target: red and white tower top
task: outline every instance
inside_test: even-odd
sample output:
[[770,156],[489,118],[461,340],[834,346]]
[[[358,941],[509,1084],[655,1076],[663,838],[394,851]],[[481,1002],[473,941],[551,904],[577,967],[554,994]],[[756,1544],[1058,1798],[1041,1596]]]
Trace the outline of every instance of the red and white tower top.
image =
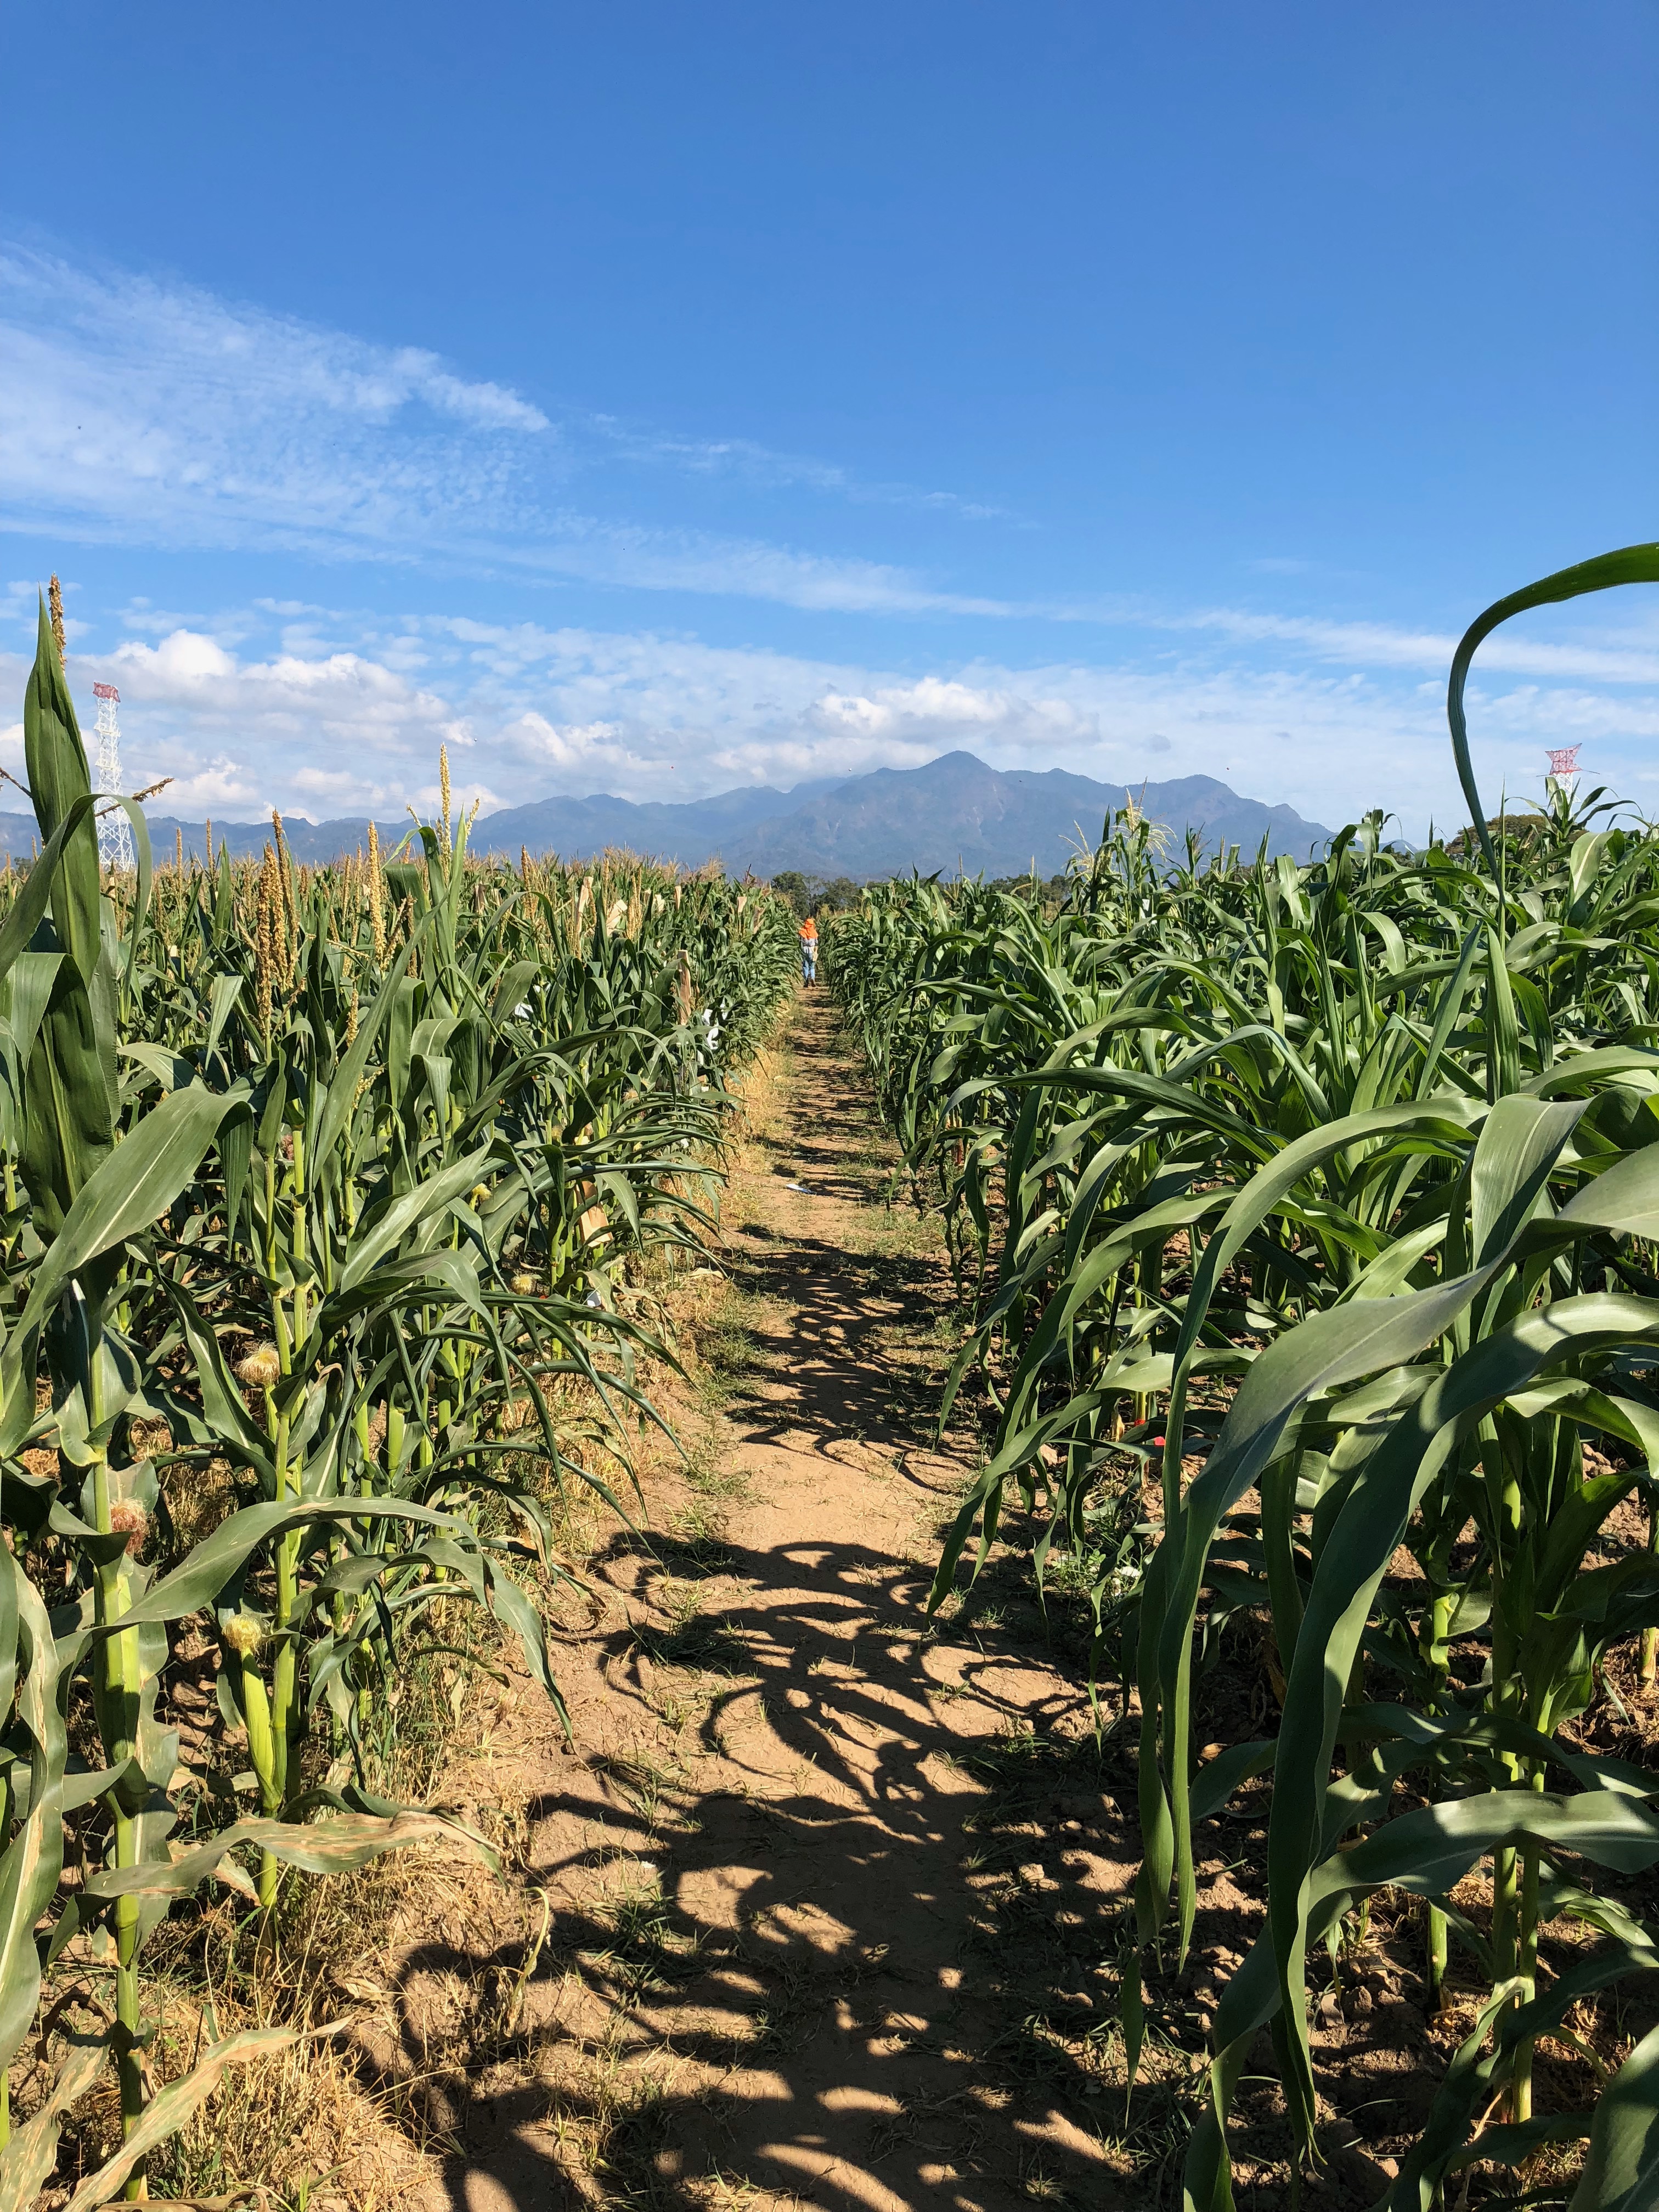
[[1569,748],[1560,749],[1548,749],[1549,773],[1553,779],[1570,780],[1578,774],[1578,756],[1581,747],[1576,744]]
[[106,700],[118,704],[119,700],[118,690],[113,685],[95,682],[92,688],[94,697],[101,701]]

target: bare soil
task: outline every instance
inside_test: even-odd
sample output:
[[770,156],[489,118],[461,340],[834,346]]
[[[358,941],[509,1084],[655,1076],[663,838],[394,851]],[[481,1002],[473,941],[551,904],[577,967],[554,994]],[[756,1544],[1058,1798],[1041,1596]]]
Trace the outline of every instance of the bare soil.
[[520,1683],[489,1704],[452,1790],[518,1820],[518,1868],[512,1887],[457,1881],[386,1959],[380,2014],[359,2028],[359,2064],[386,2085],[415,2081],[429,2134],[424,2202],[480,2212],[625,2201],[665,2208],[798,2203],[995,2212],[1047,2197],[1135,2203],[1114,2042],[1115,1926],[1134,1860],[1077,1667],[1049,1648],[1026,1583],[931,1620],[925,1608],[939,1528],[980,1460],[975,1428],[935,1444],[930,1427],[950,1340],[951,1281],[934,1231],[902,1197],[887,1203],[895,1160],[828,1001],[807,995],[755,1084],[724,1203],[730,1279],[682,1334],[692,1381],[672,1411],[692,1444],[689,1468],[659,1461],[639,1534],[614,1527],[586,1565],[592,1615],[572,1621],[560,1668],[574,1740]]
[[[1012,1514],[980,1575],[927,1610],[940,1535],[983,1461],[984,1407],[967,1392],[942,1442],[933,1419],[961,1325],[937,1220],[894,1188],[896,1159],[830,1002],[808,994],[750,1076],[725,1194],[720,1260],[625,1291],[681,1361],[641,1376],[685,1449],[646,1433],[627,1520],[580,1493],[560,1537],[583,1586],[555,1630],[571,1733],[525,1675],[433,1662],[398,1683],[412,1795],[459,1806],[501,1846],[507,1874],[419,1851],[297,1895],[278,1976],[243,1955],[234,1898],[178,1923],[181,1978],[157,2049],[169,2075],[200,2042],[209,2004],[231,2008],[214,2031],[291,2016],[326,2032],[227,2084],[182,2142],[180,2197],[251,2173],[274,2212],[524,2212],[618,2205],[667,2212],[811,2204],[860,2212],[992,2212],[1044,2201],[1103,2211],[1178,2203],[1182,2149],[1206,2091],[1207,2036],[1221,1988],[1262,1926],[1268,1783],[1259,1779],[1197,1829],[1197,1916],[1188,1958],[1150,1977],[1138,2084],[1129,2095],[1119,2014],[1136,1863],[1134,1722],[1109,1682],[1097,1714],[1086,1689],[1089,1607],[1060,1561],[1039,1607],[1024,1520]],[[1270,2038],[1260,2037],[1234,2107],[1235,2185],[1242,2212],[1371,2205],[1385,2192],[1485,1990],[1458,1948],[1439,2007],[1428,2001],[1420,1907],[1384,1892],[1346,1929],[1340,1960],[1310,1961],[1310,2023],[1324,2162],[1298,2180]],[[1206,1620],[1194,1686],[1201,1756],[1274,1731],[1280,1677],[1266,1623],[1247,1611]],[[1656,2017],[1650,1994],[1589,1999],[1537,2054],[1540,2110],[1586,2107],[1597,2081]],[[1659,1706],[1638,1688],[1634,1648],[1617,1653],[1576,1741],[1650,1765],[1659,1755]],[[198,1733],[213,1719],[194,1645],[180,1652],[174,1717]],[[80,2163],[114,2138],[113,2091],[78,2118]],[[1533,2188],[1570,2172],[1577,2153],[1544,2147],[1522,2177]],[[1475,1926],[1490,1913],[1490,1881],[1477,1873],[1455,1895]],[[1659,1909],[1659,1875],[1620,1886],[1638,1909]],[[1613,1544],[1644,1541],[1645,1522],[1627,1514]],[[1563,1923],[1545,1936],[1570,1953],[1584,1937]],[[1512,2182],[1469,2168],[1478,2195]],[[1139,1477],[1121,1468],[1131,1518]]]
[[[972,1587],[927,1610],[939,1535],[983,1456],[972,1404],[940,1443],[932,1421],[959,1322],[937,1224],[892,1189],[896,1158],[829,1001],[811,994],[753,1076],[725,1199],[724,1268],[684,1282],[670,1302],[684,1376],[653,1385],[688,1451],[650,1459],[635,1528],[596,1520],[572,1544],[591,1595],[567,1610],[560,1665],[572,1736],[522,1678],[465,1702],[444,1789],[505,1840],[508,1881],[434,1863],[404,1875],[379,1955],[336,1975],[336,1990],[358,2005],[350,2051],[358,2083],[399,2126],[310,2204],[489,2212],[621,2204],[663,2212],[815,2204],[856,2212],[996,2212],[1043,2201],[1106,2211],[1178,2202],[1182,2147],[1205,2092],[1207,2033],[1220,1988],[1262,1925],[1267,1784],[1249,1784],[1198,1832],[1198,1915],[1188,1964],[1151,1984],[1138,2087],[1127,2096],[1118,2010],[1137,1850],[1132,1730],[1109,1695],[1097,1730],[1078,1603],[1039,1610],[1018,1520]],[[1384,2192],[1477,2003],[1461,1954],[1431,2017],[1418,1908],[1381,1895],[1311,2003],[1325,2163],[1299,2187],[1307,2208],[1371,2204]],[[1260,1622],[1239,1614],[1207,1649],[1196,1692],[1206,1753],[1273,1729],[1273,1657]],[[1294,2200],[1283,2095],[1265,2033],[1235,2107],[1235,2180],[1242,2212],[1279,2212]],[[1582,2106],[1595,2081],[1575,2050],[1548,2044],[1540,2051],[1540,2099]],[[1575,2024],[1613,2057],[1632,2023],[1586,2012]],[[1490,1901],[1473,1879],[1457,1901],[1478,1922]]]

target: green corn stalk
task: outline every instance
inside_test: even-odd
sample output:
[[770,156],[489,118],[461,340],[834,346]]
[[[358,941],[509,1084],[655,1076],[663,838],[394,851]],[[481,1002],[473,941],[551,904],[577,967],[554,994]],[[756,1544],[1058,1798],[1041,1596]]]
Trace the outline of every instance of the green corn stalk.
[[[634,1361],[664,1350],[614,1291],[652,1253],[698,1249],[712,1220],[715,1146],[740,1069],[789,982],[793,932],[785,902],[734,885],[683,883],[643,865],[513,872],[470,854],[466,823],[420,860],[310,872],[295,866],[276,823],[270,863],[175,864],[155,875],[137,807],[137,876],[100,881],[87,768],[60,656],[44,618],[25,706],[26,754],[42,851],[27,875],[0,874],[0,1250],[10,1329],[0,1340],[0,1705],[10,1717],[0,1843],[0,2194],[25,2203],[48,2176],[63,2116],[112,2057],[120,2082],[124,2149],[90,2190],[143,2194],[147,2160],[233,2065],[283,2046],[285,2033],[231,2039],[153,2100],[145,2095],[143,1942],[161,1916],[210,1876],[245,1884],[240,1855],[254,1855],[265,1922],[276,1928],[283,1869],[324,1875],[417,1839],[479,1844],[439,1815],[386,1807],[368,1785],[377,1683],[441,1609],[465,1601],[489,1610],[556,1701],[538,1592],[556,1579],[542,1484],[582,1481],[611,1501],[644,1400]],[[174,1853],[178,1745],[156,1708],[171,1628],[192,1616],[219,1624],[221,1710],[246,1736],[260,1808]],[[73,2046],[53,2088],[25,2125],[10,2125],[7,2069],[32,2027],[47,1969],[77,1937],[108,1942],[117,2018],[105,2038]],[[219,1457],[247,1472],[257,1495],[179,1552],[161,1510],[171,1469]],[[104,1766],[70,1772],[64,1716],[94,1722]],[[311,1736],[321,1713],[357,1775],[343,1785],[321,1768]],[[59,1893],[64,1820],[78,1827],[88,1877],[68,1899]],[[32,1473],[20,1455],[43,1443],[58,1450],[63,1483]],[[138,1425],[163,1419],[173,1442],[153,1456],[135,1450]],[[64,1597],[49,1620],[36,1578]]]
[[[1187,1944],[1195,1909],[1192,1826],[1248,1773],[1273,1772],[1267,1933],[1221,2001],[1211,2103],[1192,2140],[1187,2203],[1229,2204],[1224,2121],[1254,2033],[1277,2020],[1292,2120],[1311,2149],[1315,2104],[1305,2021],[1305,1956],[1385,1881],[1423,1899],[1431,1988],[1439,1988],[1453,1929],[1488,1974],[1492,2002],[1453,2066],[1389,2205],[1426,2204],[1459,2162],[1479,2112],[1507,2107],[1479,2154],[1516,2164],[1544,2140],[1589,2136],[1577,2212],[1625,2198],[1656,2054],[1640,2045],[1591,2117],[1533,2115],[1531,2048],[1583,1996],[1659,1957],[1630,1910],[1562,1873],[1563,1850],[1629,1872],[1654,1862],[1651,1778],[1572,1751],[1559,1733],[1595,1695],[1599,1668],[1621,1641],[1659,1649],[1659,1571],[1650,1544],[1595,1565],[1607,1517],[1650,1477],[1659,1422],[1651,1389],[1659,1297],[1649,1255],[1659,1222],[1659,842],[1606,822],[1607,795],[1551,790],[1542,808],[1487,821],[1474,784],[1462,700],[1473,653],[1498,623],[1526,608],[1659,574],[1659,547],[1637,547],[1543,580],[1473,624],[1454,662],[1448,713],[1473,827],[1420,854],[1389,848],[1373,816],[1310,862],[1149,855],[1138,823],[1115,819],[1058,896],[977,884],[877,886],[828,935],[825,962],[918,1182],[934,1182],[973,1320],[945,1393],[976,1368],[993,1391],[999,1426],[990,1461],[946,1537],[933,1601],[998,1536],[1009,1486],[1047,1522],[1034,1570],[1061,1543],[1095,1573],[1096,1619],[1127,1602],[1138,1614],[1142,1848],[1138,1936]],[[1195,1625],[1240,1605],[1267,1614],[1285,1677],[1279,1732],[1193,1774]],[[1163,1528],[1132,1572],[1103,1536],[1147,1470],[1162,1478]],[[1560,1915],[1588,1923],[1602,1948],[1540,1978],[1540,1928]],[[1450,1908],[1453,1884],[1483,1863],[1493,1887],[1490,1943]],[[1414,1620],[1390,1573],[1401,1545],[1415,1553],[1426,1596]],[[1398,1701],[1368,1701],[1366,1656],[1393,1670]],[[1473,1642],[1491,1661],[1479,1684],[1449,1662]],[[1391,1817],[1391,1792],[1407,1781],[1428,1802]]]

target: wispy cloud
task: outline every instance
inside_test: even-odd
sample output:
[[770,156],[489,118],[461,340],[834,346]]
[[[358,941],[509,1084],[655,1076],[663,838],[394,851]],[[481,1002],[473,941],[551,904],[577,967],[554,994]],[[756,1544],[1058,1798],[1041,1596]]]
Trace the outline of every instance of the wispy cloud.
[[[1031,604],[1005,603],[1005,611],[1109,630],[1209,636],[1246,647],[1290,647],[1297,657],[1354,668],[1416,670],[1445,678],[1460,639],[1455,633],[1420,630],[1379,621],[1351,620],[1224,606],[1177,608],[1142,598],[1117,597]],[[1625,620],[1588,632],[1577,622],[1573,638],[1552,640],[1528,634],[1527,621],[1498,629],[1479,647],[1476,670],[1624,684],[1659,684],[1659,624],[1648,611],[1628,610]]]
[[[286,595],[221,608],[171,596],[100,609],[65,575],[76,681],[107,674],[121,685],[131,760],[144,775],[173,774],[179,808],[247,819],[272,801],[313,815],[389,810],[427,792],[440,741],[487,804],[606,787],[636,797],[913,763],[963,744],[1003,766],[1070,767],[1113,782],[1201,772],[1331,823],[1389,798],[1413,833],[1457,810],[1442,705],[1451,634],[1324,614],[1057,594],[1042,601],[958,587],[896,562],[588,512],[620,471],[650,468],[873,505],[940,506],[968,518],[971,503],[903,484],[861,484],[836,464],[557,410],[416,349],[381,347],[192,289],[0,251],[0,469],[6,526],[161,548],[234,547],[389,564],[373,591],[402,593],[397,563],[647,592],[771,603],[824,614],[971,618],[976,656],[944,624],[888,629],[846,660],[722,647],[662,634],[655,620],[612,630],[480,622],[477,591],[458,587],[453,616],[395,618],[326,605],[340,586],[301,561],[273,565]],[[1587,740],[1595,772],[1639,792],[1659,738],[1659,619],[1625,600],[1617,610],[1505,627],[1480,648],[1472,702],[1484,783],[1534,787],[1544,744]],[[0,589],[1,699],[16,696],[37,615],[33,583]],[[986,638],[1029,641],[1048,623],[1038,666]],[[1297,564],[1273,560],[1259,574],[1291,579]]]
[[8,489],[4,526],[161,547],[239,547],[404,563],[426,557],[639,589],[742,596],[809,609],[993,616],[1007,611],[1000,600],[946,589],[908,568],[690,528],[653,528],[585,511],[572,487],[600,459],[647,459],[696,474],[742,473],[757,481],[835,492],[847,500],[942,506],[968,514],[971,503],[904,486],[860,486],[847,471],[741,441],[691,441],[592,416],[559,418],[501,384],[467,378],[423,349],[388,348],[175,283],[83,268],[15,246],[0,252],[0,469]]
[[[863,480],[836,462],[776,451],[744,437],[699,438],[601,413],[552,410],[498,381],[468,378],[428,350],[385,346],[174,283],[82,266],[32,249],[0,246],[0,527],[167,549],[236,548],[396,564],[419,562],[611,588],[762,601],[822,613],[1036,621],[1079,628],[1205,634],[1238,647],[1285,647],[1326,662],[1443,672],[1455,641],[1449,635],[1225,606],[1189,610],[1088,596],[1034,598],[967,587],[899,562],[695,526],[644,523],[603,508],[606,472],[643,466],[830,496],[849,506],[909,507],[968,519],[1012,518],[952,492]],[[1650,684],[1659,678],[1656,639],[1555,641],[1508,628],[1482,647],[1481,666],[1543,678]],[[1263,574],[1294,575],[1304,564],[1273,556],[1255,564]]]
[[556,544],[520,544],[517,556],[520,567],[620,587],[757,599],[815,611],[882,614],[943,614],[1002,619],[1018,611],[1009,600],[939,589],[914,571],[895,564],[816,555],[762,541],[600,523],[569,513],[562,518],[563,533]]
[[[1445,674],[1459,641],[1454,635],[1410,630],[1379,623],[1337,621],[1215,608],[1182,615],[1140,616],[1150,626],[1215,632],[1241,642],[1292,643],[1323,659],[1370,668],[1387,666],[1433,671]],[[1659,647],[1644,641],[1616,644],[1554,641],[1528,637],[1523,629],[1505,627],[1492,635],[1479,647],[1479,669],[1622,684],[1659,684]]]
[[636,463],[671,466],[702,477],[735,477],[763,489],[805,489],[859,504],[908,507],[946,514],[969,521],[1019,520],[1011,510],[943,490],[932,490],[905,483],[863,480],[842,465],[809,456],[782,453],[742,437],[692,439],[647,429],[609,415],[592,415],[583,421],[586,431],[615,453]]

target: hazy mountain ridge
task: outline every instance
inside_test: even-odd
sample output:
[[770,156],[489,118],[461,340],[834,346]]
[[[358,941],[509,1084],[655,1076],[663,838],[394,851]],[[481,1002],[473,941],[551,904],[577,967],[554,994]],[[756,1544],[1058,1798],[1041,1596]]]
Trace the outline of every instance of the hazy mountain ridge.
[[[604,793],[580,798],[557,795],[480,818],[472,833],[472,849],[517,859],[520,850],[581,860],[616,846],[694,867],[717,858],[731,873],[770,877],[783,871],[861,878],[918,872],[1012,876],[1036,866],[1044,877],[1060,872],[1073,851],[1097,842],[1106,811],[1124,807],[1127,789],[1059,769],[996,771],[967,751],[952,752],[915,769],[881,769],[843,780],[821,779],[784,790],[743,787],[699,800],[633,802]],[[1333,834],[1290,809],[1243,798],[1212,777],[1196,776],[1132,787],[1137,802],[1180,842],[1191,826],[1209,850],[1225,842],[1252,855],[1266,836],[1269,852],[1304,860]],[[367,846],[367,817],[313,823],[300,816],[284,817],[284,832],[296,860],[314,863],[340,858]],[[156,860],[205,852],[205,825],[154,814],[148,817]],[[214,823],[214,841],[237,855],[259,854],[270,835],[269,823]],[[38,838],[31,816],[0,813],[0,853],[27,858]],[[382,850],[392,849],[413,828],[408,816],[377,825]]]
[[[1035,866],[1044,877],[1060,872],[1075,850],[1097,843],[1107,811],[1126,805],[1127,790],[1060,769],[995,771],[969,753],[956,751],[913,770],[880,769],[846,782],[784,816],[761,822],[730,843],[722,856],[728,869],[769,876],[787,868],[825,876],[878,877],[909,872],[1012,876]],[[1197,776],[1133,788],[1137,803],[1181,840],[1188,826],[1199,830],[1207,848],[1225,841],[1253,853],[1266,836],[1270,851],[1304,859],[1333,834],[1289,809],[1244,799],[1213,778]]]
[[481,818],[472,833],[473,849],[517,856],[521,846],[536,854],[556,851],[565,858],[586,858],[615,846],[695,866],[723,854],[724,845],[838,788],[840,779],[821,779],[795,786],[787,792],[767,787],[738,787],[696,801],[631,802],[607,793],[576,799],[556,795]]

